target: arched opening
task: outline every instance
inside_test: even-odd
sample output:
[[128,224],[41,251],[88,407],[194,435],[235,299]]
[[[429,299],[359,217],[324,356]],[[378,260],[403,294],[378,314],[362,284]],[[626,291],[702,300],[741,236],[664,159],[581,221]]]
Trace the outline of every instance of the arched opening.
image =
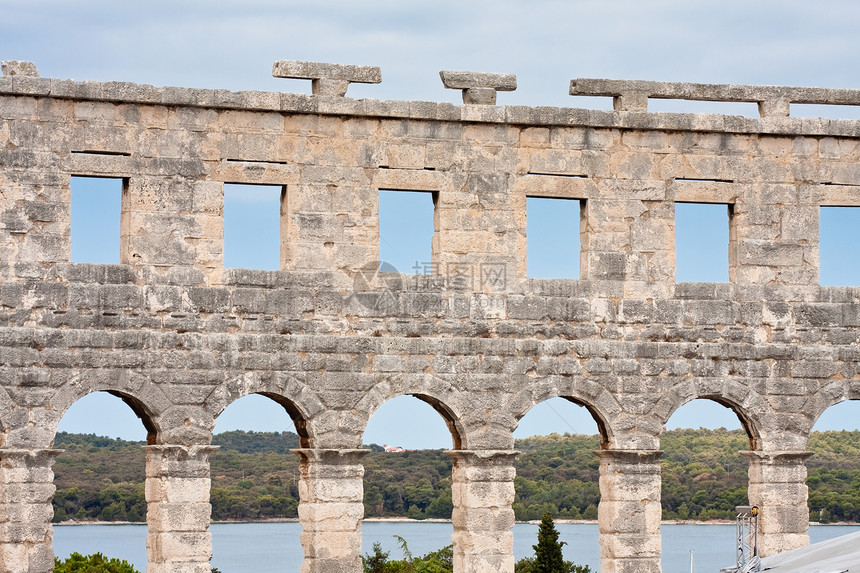
[[564,545],[563,550],[564,558],[578,565],[588,565],[593,572],[600,568],[599,530],[596,522],[600,497],[599,483],[600,461],[593,451],[605,448],[607,442],[605,425],[598,415],[583,404],[571,398],[555,397],[536,404],[520,420],[514,433],[515,448],[519,453],[514,462],[516,468],[514,509],[517,521],[514,527],[514,554],[517,561],[535,556],[533,546],[537,541],[538,523],[545,513],[551,514]]
[[212,523],[213,552],[212,566],[224,571],[254,570],[261,573],[299,569],[304,557],[300,540],[301,526],[296,522],[299,499],[299,459],[290,450],[306,447],[308,438],[304,420],[295,404],[280,396],[266,393],[245,395],[234,401],[217,416],[211,444],[219,447],[210,456]]
[[143,404],[131,396],[116,392],[98,391],[77,400],[66,412],[59,423],[53,446],[64,451],[53,464],[56,489],[53,500],[54,510],[54,552],[62,560],[75,551],[85,555],[98,552],[128,561],[141,571],[146,568],[146,504],[144,490],[146,460],[142,446],[155,441],[157,432],[151,416]]
[[[452,460],[444,451],[460,448],[461,440],[456,428],[455,415],[440,401],[428,395],[401,395],[388,400],[377,409],[368,423],[363,436],[364,447],[371,450],[364,458],[364,495],[365,517],[362,527],[362,554],[373,554],[375,542],[394,560],[403,559],[403,551],[395,535],[405,539],[410,552],[417,557],[439,550],[451,544],[452,532]],[[389,518],[406,518],[411,521],[391,522]]]
[[[813,543],[848,533],[860,530],[860,400],[850,400],[835,404],[826,409],[816,422],[810,435],[807,449],[815,454],[806,461],[807,471],[808,501],[811,526],[809,530],[810,541]],[[818,527],[819,524],[828,524],[828,527]]]
[[[739,452],[743,450],[755,450],[758,442],[753,425],[727,402],[718,398],[703,398],[690,401],[678,408],[668,420],[661,436],[661,468],[662,472],[661,499],[664,523],[662,527],[662,569],[668,571],[690,569],[690,562],[711,564],[715,567],[727,567],[734,564],[736,559],[734,524],[736,506],[748,504],[748,461]],[[695,526],[702,522],[723,523],[705,528]]]

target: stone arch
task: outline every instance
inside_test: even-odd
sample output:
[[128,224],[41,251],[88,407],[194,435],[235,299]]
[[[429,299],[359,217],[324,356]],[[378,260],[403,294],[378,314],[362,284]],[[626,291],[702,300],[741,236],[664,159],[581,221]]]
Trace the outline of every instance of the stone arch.
[[400,375],[388,376],[374,384],[355,406],[355,416],[359,417],[358,423],[361,429],[360,439],[373,415],[383,404],[394,398],[405,395],[410,395],[423,401],[432,407],[442,417],[451,433],[454,450],[468,449],[469,437],[463,422],[462,396],[451,384],[437,377],[426,374]]
[[521,385],[522,389],[511,398],[504,414],[506,418],[505,423],[512,435],[519,422],[534,406],[551,398],[561,397],[585,407],[596,423],[601,437],[601,449],[608,449],[614,444],[617,433],[612,423],[622,414],[621,406],[607,390],[595,382],[586,380],[552,376],[537,380],[529,380]]
[[100,372],[98,376],[90,376],[88,372],[83,372],[76,375],[55,391],[48,400],[49,409],[48,414],[51,436],[55,436],[58,423],[75,402],[92,393],[100,391],[106,392],[123,400],[141,421],[147,431],[147,444],[156,444],[161,431],[160,421],[163,415],[172,406],[171,402],[160,388],[146,377],[136,372],[125,370],[120,371]]
[[203,408],[211,417],[212,428],[214,428],[214,420],[231,404],[242,397],[252,394],[258,394],[271,399],[283,407],[294,423],[302,448],[312,447],[317,433],[313,420],[321,413],[325,412],[325,407],[315,392],[294,377],[284,372],[263,372],[251,371],[232,377],[216,387],[204,400]]
[[709,380],[684,380],[674,385],[662,395],[650,415],[656,417],[660,427],[665,426],[676,410],[695,399],[708,399],[732,410],[738,418],[748,437],[751,451],[761,449],[762,439],[761,430],[762,418],[767,410],[764,399],[747,385],[730,379],[716,386]]
[[811,398],[809,402],[809,426],[806,433],[808,435],[823,413],[830,407],[843,402],[851,400],[860,400],[860,386],[851,384],[848,380],[826,381]]

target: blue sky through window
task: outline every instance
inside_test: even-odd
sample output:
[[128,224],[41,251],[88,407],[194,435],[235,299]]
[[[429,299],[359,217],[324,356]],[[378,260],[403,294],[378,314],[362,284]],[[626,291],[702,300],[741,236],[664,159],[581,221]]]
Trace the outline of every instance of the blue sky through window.
[[860,207],[820,207],[819,235],[819,244],[820,284],[827,286],[860,286]]
[[71,193],[71,261],[79,263],[108,264],[120,264],[120,250],[121,206],[123,187],[123,179],[110,178],[78,177],[71,177],[70,187]]
[[224,184],[224,268],[237,268],[261,270],[280,270],[281,224],[280,219],[282,187],[268,185]]
[[729,223],[727,204],[676,203],[675,210],[676,282],[729,282],[728,268]]
[[431,192],[389,190],[379,190],[379,220],[380,234],[379,247],[380,261],[393,265],[399,273],[423,274],[431,261],[434,212],[433,196]]
[[580,278],[580,200],[536,197],[527,197],[527,276],[534,278]]

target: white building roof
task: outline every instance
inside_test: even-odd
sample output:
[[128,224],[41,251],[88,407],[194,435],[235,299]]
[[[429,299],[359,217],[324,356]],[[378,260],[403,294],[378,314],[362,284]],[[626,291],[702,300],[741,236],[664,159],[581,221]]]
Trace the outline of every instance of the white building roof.
[[765,558],[761,560],[761,572],[767,571],[771,573],[860,573],[860,532],[856,532]]

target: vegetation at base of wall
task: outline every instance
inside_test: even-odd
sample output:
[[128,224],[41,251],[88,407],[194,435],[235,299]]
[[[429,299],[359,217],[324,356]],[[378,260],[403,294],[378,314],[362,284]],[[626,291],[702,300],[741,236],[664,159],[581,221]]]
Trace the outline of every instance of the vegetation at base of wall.
[[591,573],[590,567],[586,565],[577,565],[572,562],[563,560],[563,546],[567,543],[558,541],[559,533],[555,527],[552,515],[548,512],[542,516],[538,532],[538,539],[537,544],[532,546],[535,552],[535,557],[521,559],[515,565],[515,573]]
[[401,560],[389,560],[390,552],[384,552],[378,542],[374,543],[372,552],[362,556],[363,568],[363,573],[444,573],[453,572],[453,549],[451,545],[419,557],[414,557],[408,547],[405,539],[395,536],[399,543],[404,556]]
[[55,557],[54,573],[140,573],[133,566],[126,561],[113,558],[109,558],[99,553],[84,556],[74,551],[67,559],[63,560]]
[[[297,517],[298,500],[298,458],[288,450],[300,446],[294,433],[262,433],[237,431],[214,435],[213,443],[222,447],[211,454],[213,520],[254,520]],[[55,521],[67,520],[144,521],[146,508],[143,492],[145,461],[141,443],[60,432],[54,446],[67,451],[54,463],[57,491],[54,497]],[[743,431],[709,430],[673,430],[662,434],[663,516],[667,519],[734,519],[734,506],[746,504],[747,462],[737,451],[750,447]],[[599,460],[592,452],[599,447],[598,436],[553,435],[517,440],[515,512],[518,520],[537,520],[548,511],[558,519],[597,519]],[[451,518],[451,461],[440,449],[387,454],[374,444],[365,459],[365,510],[367,516],[402,516],[416,518]],[[860,521],[860,431],[813,432],[807,448],[817,454],[807,461],[811,518],[815,521]]]
[[[390,553],[382,550],[380,542],[373,543],[372,551],[362,556],[363,573],[444,573],[453,572],[453,549],[450,545],[420,557],[413,557],[403,537],[395,536],[399,543],[404,557],[400,560],[390,560]],[[543,516],[538,533],[538,543],[533,546],[536,556],[519,560],[515,565],[515,573],[592,573],[588,565],[577,565],[563,559],[562,548],[565,543],[558,541],[559,533],[556,529],[551,515],[547,513]]]

